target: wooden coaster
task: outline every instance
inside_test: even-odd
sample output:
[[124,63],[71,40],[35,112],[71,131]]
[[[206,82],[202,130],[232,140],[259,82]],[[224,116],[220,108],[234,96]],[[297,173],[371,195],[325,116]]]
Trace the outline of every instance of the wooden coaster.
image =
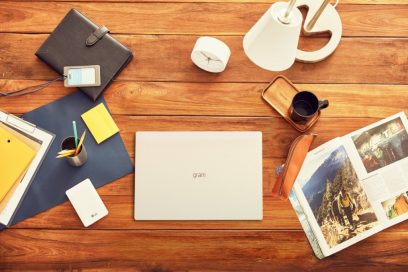
[[286,77],[282,76],[277,76],[265,89],[262,93],[262,98],[270,105],[291,125],[298,131],[303,133],[307,131],[317,122],[321,114],[319,110],[317,115],[306,123],[302,124],[294,122],[290,117],[289,111],[293,98],[299,91]]

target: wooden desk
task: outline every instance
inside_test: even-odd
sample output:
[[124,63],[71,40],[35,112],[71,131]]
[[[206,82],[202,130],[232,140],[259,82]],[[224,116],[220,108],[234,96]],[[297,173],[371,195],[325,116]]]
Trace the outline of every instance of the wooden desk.
[[[97,23],[107,25],[115,37],[133,50],[135,58],[108,89],[105,96],[123,137],[131,157],[134,158],[134,132],[142,130],[262,130],[264,139],[264,220],[260,222],[134,222],[133,217],[133,203],[134,175],[129,175],[98,190],[110,212],[109,216],[88,229],[84,229],[70,204],[63,204],[0,233],[0,269],[46,269],[145,270],[158,271],[191,270],[318,271],[407,270],[408,223],[399,224],[321,262],[315,258],[290,204],[270,197],[271,191],[275,179],[274,168],[284,161],[290,143],[298,134],[260,98],[261,91],[277,74],[260,69],[251,63],[242,50],[242,36],[268,8],[270,0],[201,0],[175,0],[124,0],[72,2],[68,1],[47,2],[1,2],[0,7],[0,91],[15,89],[54,78],[57,74],[33,55],[36,50],[72,6],[78,8]],[[283,73],[302,89],[314,90],[320,97],[329,99],[331,104],[313,131],[319,134],[316,146],[399,111],[408,111],[408,0],[342,0],[338,8],[343,21],[344,37],[335,54],[325,61],[315,64],[297,64]],[[203,35],[216,35],[232,48],[232,55],[227,70],[219,75],[208,74],[195,67],[190,60],[190,53],[197,37]],[[16,114],[21,114],[75,91],[57,83],[39,93],[19,98],[0,98],[0,109]],[[301,48],[317,48],[326,38],[310,38],[301,40]]]

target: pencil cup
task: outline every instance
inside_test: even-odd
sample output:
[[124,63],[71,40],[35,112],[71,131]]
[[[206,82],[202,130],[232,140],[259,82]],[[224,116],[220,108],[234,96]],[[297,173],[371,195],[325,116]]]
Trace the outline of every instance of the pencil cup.
[[[75,167],[79,167],[85,164],[87,160],[87,154],[86,149],[84,144],[82,144],[79,151],[77,155],[75,157],[74,155],[65,157],[65,158],[69,164]],[[75,149],[75,137],[69,137],[64,139],[61,145],[61,150],[68,150]]]

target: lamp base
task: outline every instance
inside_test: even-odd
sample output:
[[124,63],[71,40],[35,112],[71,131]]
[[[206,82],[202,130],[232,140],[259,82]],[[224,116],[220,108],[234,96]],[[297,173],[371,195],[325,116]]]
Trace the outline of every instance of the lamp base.
[[321,14],[316,23],[311,29],[307,29],[306,25],[307,26],[316,12],[317,12],[323,1],[309,0],[298,0],[296,4],[297,7],[308,7],[308,12],[304,22],[303,32],[307,36],[326,32],[330,32],[331,36],[329,42],[322,48],[316,51],[311,52],[307,51],[297,50],[296,59],[297,61],[309,63],[319,62],[319,61],[323,60],[329,56],[335,51],[339,44],[342,36],[342,25],[340,17],[336,9],[332,4],[328,4]]

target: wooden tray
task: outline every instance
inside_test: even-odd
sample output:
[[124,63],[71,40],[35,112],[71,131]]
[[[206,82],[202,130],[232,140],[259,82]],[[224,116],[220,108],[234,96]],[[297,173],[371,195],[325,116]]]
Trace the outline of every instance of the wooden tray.
[[298,131],[303,133],[309,130],[318,120],[321,114],[319,110],[317,115],[306,123],[302,124],[294,122],[290,117],[289,111],[293,98],[299,91],[286,77],[282,76],[277,76],[265,89],[262,93],[262,98],[271,106],[291,125]]

